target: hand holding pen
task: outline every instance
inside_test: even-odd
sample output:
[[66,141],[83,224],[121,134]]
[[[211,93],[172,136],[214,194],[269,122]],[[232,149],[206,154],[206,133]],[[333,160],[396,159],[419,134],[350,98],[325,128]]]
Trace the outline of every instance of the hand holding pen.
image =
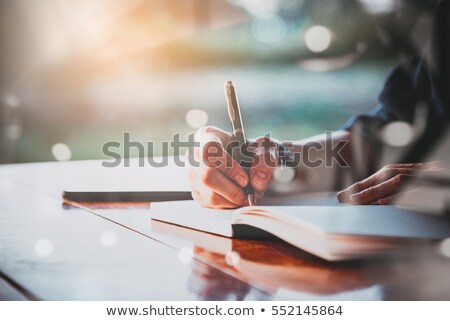
[[[252,141],[251,149],[253,153],[252,162],[250,168],[246,166],[242,167],[238,160],[234,159],[228,152],[230,146],[239,146],[238,139],[245,141],[245,135],[239,136],[239,130],[233,134],[212,126],[208,126],[199,129],[196,134],[196,140],[201,145],[190,150],[188,155],[190,168],[189,177],[193,198],[205,207],[220,209],[227,209],[250,205],[247,194],[251,194],[251,187],[258,194],[266,189],[277,163],[277,155],[274,148],[265,148],[275,144],[264,136]],[[239,147],[233,155],[238,158]],[[237,130],[239,125],[235,124]]]

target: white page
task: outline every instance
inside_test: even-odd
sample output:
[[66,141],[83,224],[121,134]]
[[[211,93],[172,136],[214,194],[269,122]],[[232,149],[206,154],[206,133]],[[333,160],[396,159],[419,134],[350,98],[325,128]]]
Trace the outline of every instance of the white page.
[[[350,235],[415,238],[438,239],[442,239],[450,236],[450,225],[434,218],[411,212],[399,209],[393,206],[360,206],[351,205],[347,206],[266,206],[251,208],[244,208],[238,211],[242,214],[241,219],[245,222],[245,214],[259,209],[264,211],[260,212],[283,221],[287,224],[294,224],[301,227],[307,226],[328,233]],[[270,215],[270,213],[277,213],[274,215]],[[270,233],[270,228],[268,225],[268,230]]]
[[218,210],[205,208],[194,201],[172,201],[170,202],[158,202],[150,204],[150,214],[152,219],[158,220],[191,228],[212,233],[229,237],[233,237],[231,223],[234,210]]

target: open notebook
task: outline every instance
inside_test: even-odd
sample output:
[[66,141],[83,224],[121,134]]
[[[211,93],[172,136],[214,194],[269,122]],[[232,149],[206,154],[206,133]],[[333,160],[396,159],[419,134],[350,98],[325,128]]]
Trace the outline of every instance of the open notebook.
[[203,208],[194,201],[174,201],[172,202],[152,203],[150,212],[153,219],[223,236],[237,238],[252,238],[257,239],[269,233],[295,246],[329,261],[336,261],[369,256],[391,251],[411,249],[425,243],[450,237],[450,225],[442,220],[403,210],[390,206],[263,206],[244,207],[234,210],[218,210]]

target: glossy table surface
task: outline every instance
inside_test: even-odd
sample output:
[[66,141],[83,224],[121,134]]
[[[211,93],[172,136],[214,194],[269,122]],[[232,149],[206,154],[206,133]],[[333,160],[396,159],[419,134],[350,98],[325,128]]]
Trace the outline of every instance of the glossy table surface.
[[98,160],[61,163],[43,163],[0,166],[0,300],[42,299],[47,300],[450,300],[450,259],[441,254],[437,245],[408,256],[339,263],[328,263],[282,242],[268,241],[233,240],[151,220],[148,207],[152,204],[63,204],[61,194],[62,190],[187,190],[186,169],[172,164],[165,168],[137,167],[104,168]]

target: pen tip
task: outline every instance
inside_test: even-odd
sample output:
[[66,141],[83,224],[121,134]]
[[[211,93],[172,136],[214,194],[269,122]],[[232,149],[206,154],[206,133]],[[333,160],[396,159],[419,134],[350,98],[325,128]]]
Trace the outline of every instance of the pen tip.
[[256,201],[255,196],[254,194],[249,194],[248,197],[248,201],[250,206],[252,206],[256,205]]

